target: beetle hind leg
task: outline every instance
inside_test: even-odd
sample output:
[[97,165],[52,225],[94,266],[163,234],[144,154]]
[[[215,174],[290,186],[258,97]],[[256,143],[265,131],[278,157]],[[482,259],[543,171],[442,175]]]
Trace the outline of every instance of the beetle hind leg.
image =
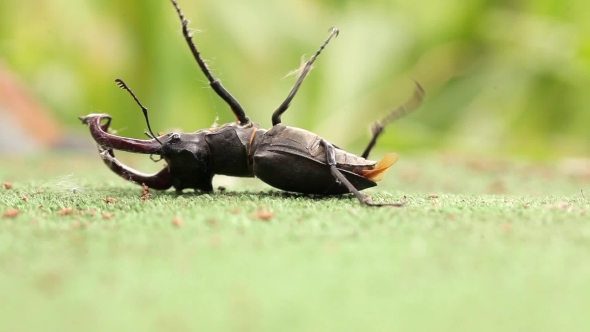
[[331,172],[335,179],[345,185],[348,189],[351,192],[357,197],[362,204],[369,206],[373,206],[377,207],[386,206],[400,207],[405,205],[405,202],[395,203],[376,203],[372,202],[368,196],[364,195],[352,185],[349,181],[336,166],[335,148],[331,144],[324,140],[320,141],[324,145],[326,153],[326,160],[330,168]]
[[362,154],[361,157],[367,159],[378,138],[383,132],[385,127],[389,124],[417,109],[420,105],[424,97],[425,92],[421,85],[417,82],[415,82],[415,87],[413,95],[408,101],[391,111],[382,119],[372,124],[371,127],[372,138]]
[[119,162],[115,157],[112,149],[106,149],[99,147],[99,151],[104,163],[115,173],[127,180],[139,184],[144,184],[151,189],[162,190],[166,190],[172,186],[172,181],[169,169],[166,167],[157,173],[153,174],[145,174],[131,168]]

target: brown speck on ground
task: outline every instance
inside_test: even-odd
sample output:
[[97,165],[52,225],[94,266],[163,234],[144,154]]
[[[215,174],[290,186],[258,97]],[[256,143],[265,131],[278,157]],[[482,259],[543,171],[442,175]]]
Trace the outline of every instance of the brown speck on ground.
[[44,208],[43,204],[42,206],[41,204],[38,208],[39,210],[43,210]]
[[573,206],[566,202],[559,202],[553,205],[553,204],[546,205],[546,207],[545,208],[549,210],[563,210],[569,212],[571,212],[573,208]]
[[178,217],[174,217],[172,220],[172,225],[178,228],[182,227],[183,225],[183,221]]
[[63,283],[63,281],[60,275],[54,272],[44,273],[38,280],[37,283],[37,287],[42,291],[49,294],[54,294],[60,288]]
[[76,229],[85,228],[86,226],[86,224],[82,223],[79,221],[75,220],[72,224],[72,228]]
[[231,213],[234,214],[239,214],[241,211],[237,208],[235,208],[231,210]]
[[58,214],[64,216],[71,215],[73,212],[74,211],[73,208],[69,207],[62,209],[58,211]]
[[6,218],[13,218],[17,216],[21,212],[17,209],[12,208],[3,212],[3,217]]
[[207,220],[206,218],[206,223],[211,226],[214,227],[220,226],[219,225],[220,223],[218,219],[216,218],[208,218]]
[[3,182],[2,184],[5,189],[9,189],[13,188],[13,187],[12,183],[8,182]]
[[500,180],[497,180],[489,185],[487,189],[487,192],[491,194],[502,194],[507,192],[506,186],[504,182]]
[[142,184],[142,193],[140,198],[142,201],[146,201],[150,199],[152,196],[152,195],[149,191],[149,187],[144,184]]
[[267,221],[273,218],[274,217],[274,213],[270,211],[266,211],[263,207],[260,207],[256,213],[254,215],[254,219],[258,220],[262,220]]
[[510,232],[512,231],[512,227],[511,223],[505,222],[502,226],[503,231],[506,232]]
[[210,246],[214,247],[218,247],[218,246],[222,245],[222,238],[216,235],[212,235],[209,240],[210,242]]
[[108,220],[113,218],[114,216],[114,214],[112,213],[103,213],[102,215],[102,219]]
[[226,191],[226,187],[222,186],[220,186],[219,185],[218,190],[223,193],[224,192]]
[[427,197],[432,199],[436,198],[439,198],[439,195],[437,194],[433,194],[435,193],[431,194]]
[[107,197],[106,199],[105,197],[105,202],[108,203],[117,203],[118,201],[118,199],[111,197]]
[[528,204],[524,204],[523,207],[525,209],[529,209],[530,207]]
[[29,200],[29,198],[25,196],[26,197],[22,197],[22,199],[24,202],[28,202]]
[[96,212],[95,210],[91,209],[87,210],[84,210],[80,211],[81,216],[82,215],[86,215],[95,216]]

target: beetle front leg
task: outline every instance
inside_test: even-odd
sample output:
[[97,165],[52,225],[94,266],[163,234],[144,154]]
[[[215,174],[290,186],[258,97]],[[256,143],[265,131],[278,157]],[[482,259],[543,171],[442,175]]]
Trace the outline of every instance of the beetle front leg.
[[325,140],[320,140],[325,149],[326,153],[326,160],[330,168],[332,174],[336,180],[344,184],[348,189],[351,192],[357,197],[362,204],[369,206],[373,206],[377,207],[386,206],[400,207],[405,205],[405,202],[399,203],[373,203],[369,197],[360,193],[340,171],[336,166],[337,165],[336,160],[335,154],[335,150],[334,146]]
[[153,174],[146,174],[133,169],[121,163],[115,158],[113,150],[109,149],[103,149],[99,147],[99,150],[101,157],[106,165],[115,173],[127,180],[139,184],[144,184],[152,189],[161,190],[169,189],[172,185],[171,175],[168,167],[166,167],[157,173]]

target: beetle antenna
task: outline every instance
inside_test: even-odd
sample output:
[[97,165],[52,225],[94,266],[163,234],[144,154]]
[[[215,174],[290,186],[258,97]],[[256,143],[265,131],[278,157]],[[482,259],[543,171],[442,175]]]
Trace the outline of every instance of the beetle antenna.
[[192,53],[200,68],[208,80],[211,87],[217,94],[220,97],[227,103],[239,122],[243,125],[248,124],[250,121],[242,107],[236,99],[223,86],[218,78],[214,77],[203,59],[201,58],[200,53],[196,47],[192,39],[192,35],[188,27],[189,22],[185,17],[176,0],[171,0],[171,1],[175,8],[182,25],[182,33]]
[[154,134],[151,128],[148,115],[148,110],[139,100],[130,88],[126,85],[124,81],[118,78],[114,80],[120,88],[129,92],[130,94],[136,102],[141,108],[146,121],[149,132],[151,134],[152,138],[156,140],[158,143],[162,144],[162,143]]
[[339,29],[332,26],[330,34],[318,50],[305,64],[297,81],[287,97],[281,104],[274,112],[272,116],[272,122],[273,126],[277,124],[281,123],[281,116],[289,107],[291,102],[295,96],[304,80],[309,73],[312,68],[313,64],[317,58],[333,37],[336,37],[339,33]]

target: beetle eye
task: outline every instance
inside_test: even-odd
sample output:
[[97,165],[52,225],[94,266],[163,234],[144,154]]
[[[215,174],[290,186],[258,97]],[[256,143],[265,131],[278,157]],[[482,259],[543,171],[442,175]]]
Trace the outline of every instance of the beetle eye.
[[170,141],[168,142],[172,143],[176,143],[180,141],[180,135],[176,133],[174,133],[170,135]]

